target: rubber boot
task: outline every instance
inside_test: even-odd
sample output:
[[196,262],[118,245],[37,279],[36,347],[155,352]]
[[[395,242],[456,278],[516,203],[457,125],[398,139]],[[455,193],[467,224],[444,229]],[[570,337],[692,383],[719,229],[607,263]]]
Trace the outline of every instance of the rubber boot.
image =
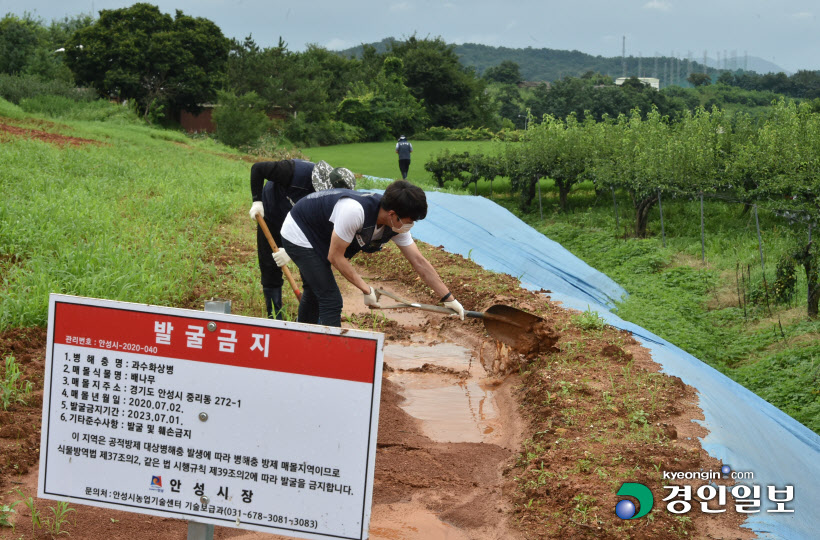
[[276,319],[283,320],[282,311],[282,292],[281,287],[277,288],[263,288],[263,292],[265,297],[267,318],[274,318],[274,313]]

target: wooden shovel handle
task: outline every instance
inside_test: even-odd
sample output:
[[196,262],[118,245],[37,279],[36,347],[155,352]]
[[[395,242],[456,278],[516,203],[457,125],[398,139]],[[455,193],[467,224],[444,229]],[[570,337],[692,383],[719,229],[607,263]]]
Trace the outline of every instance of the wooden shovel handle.
[[[275,254],[279,249],[276,244],[264,219],[261,215],[256,214],[256,219],[269,243],[272,250]],[[301,300],[301,293],[288,267],[283,265],[281,268],[293,291],[298,301]]]

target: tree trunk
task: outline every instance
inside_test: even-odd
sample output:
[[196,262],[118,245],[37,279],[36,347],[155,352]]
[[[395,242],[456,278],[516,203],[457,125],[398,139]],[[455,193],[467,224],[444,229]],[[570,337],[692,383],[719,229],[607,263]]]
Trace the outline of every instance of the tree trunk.
[[559,189],[559,198],[561,210],[563,213],[567,213],[568,199],[568,195],[571,188],[571,183],[556,179],[555,182]]
[[817,262],[813,257],[809,256],[804,259],[803,264],[806,273],[808,289],[808,298],[807,313],[809,318],[814,319],[818,318],[818,305],[820,302],[820,285],[818,282],[818,273]]
[[536,186],[537,178],[535,179],[530,179],[530,181],[526,183],[524,188],[522,189],[521,198],[521,204],[520,206],[521,210],[526,210],[529,208],[531,201],[535,198]]
[[635,225],[635,236],[639,238],[644,238],[646,235],[650,209],[653,207],[657,200],[657,194],[643,199],[635,203],[636,216]]

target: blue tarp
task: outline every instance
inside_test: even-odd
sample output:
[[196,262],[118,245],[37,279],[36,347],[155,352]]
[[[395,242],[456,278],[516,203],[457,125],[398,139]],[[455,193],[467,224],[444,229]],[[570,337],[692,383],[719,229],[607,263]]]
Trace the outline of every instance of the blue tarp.
[[[734,471],[753,471],[755,479],[741,483],[761,488],[759,513],[750,515],[745,524],[763,539],[820,539],[820,437],[778,409],[693,356],[646,330],[621,319],[609,311],[625,292],[617,283],[580,260],[557,243],[540,234],[505,209],[482,197],[452,195],[438,192],[427,192],[429,208],[427,218],[417,223],[412,232],[415,238],[468,258],[487,269],[519,278],[523,286],[532,290],[549,289],[551,297],[568,307],[580,310],[594,309],[611,325],[631,332],[646,347],[665,373],[679,377],[698,391],[699,403],[706,419],[700,423],[710,432],[701,442],[706,451]],[[786,506],[795,513],[769,513],[775,506],[769,502],[767,485],[782,489],[788,485],[794,485],[794,500]],[[691,512],[700,511],[696,503]]]

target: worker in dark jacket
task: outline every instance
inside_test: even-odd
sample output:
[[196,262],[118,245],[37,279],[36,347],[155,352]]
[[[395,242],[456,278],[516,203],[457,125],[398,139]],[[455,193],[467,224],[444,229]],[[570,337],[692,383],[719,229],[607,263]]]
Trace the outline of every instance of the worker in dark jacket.
[[[251,168],[251,189],[253,202],[249,213],[252,220],[256,220],[257,214],[263,217],[278,247],[283,246],[280,230],[287,214],[298,201],[309,194],[334,187],[355,188],[355,178],[352,172],[343,168],[333,169],[328,163],[321,161],[315,164],[301,159],[273,161],[255,163]],[[257,224],[257,244],[258,258],[267,316],[282,319],[282,288],[283,280],[282,271],[275,263],[272,257],[272,250],[260,226]]]
[[411,160],[412,144],[407,139],[405,135],[401,135],[396,145],[396,152],[398,155],[400,171],[402,175],[402,179],[406,179],[407,177]]
[[363,293],[365,306],[379,307],[377,292],[363,280],[348,260],[359,251],[370,252],[378,251],[384,243],[392,240],[422,279],[435,293],[447,307],[452,308],[463,321],[464,310],[461,304],[454,298],[433,267],[420,252],[409,232],[415,222],[426,217],[427,203],[424,191],[407,181],[399,180],[387,186],[383,195],[375,193],[360,193],[346,189],[333,189],[312,194],[298,202],[287,216],[281,230],[284,247],[272,256],[278,265],[282,266],[293,260],[300,270],[303,288],[297,321],[301,322],[340,327],[343,302],[341,293],[333,273],[333,267]]

